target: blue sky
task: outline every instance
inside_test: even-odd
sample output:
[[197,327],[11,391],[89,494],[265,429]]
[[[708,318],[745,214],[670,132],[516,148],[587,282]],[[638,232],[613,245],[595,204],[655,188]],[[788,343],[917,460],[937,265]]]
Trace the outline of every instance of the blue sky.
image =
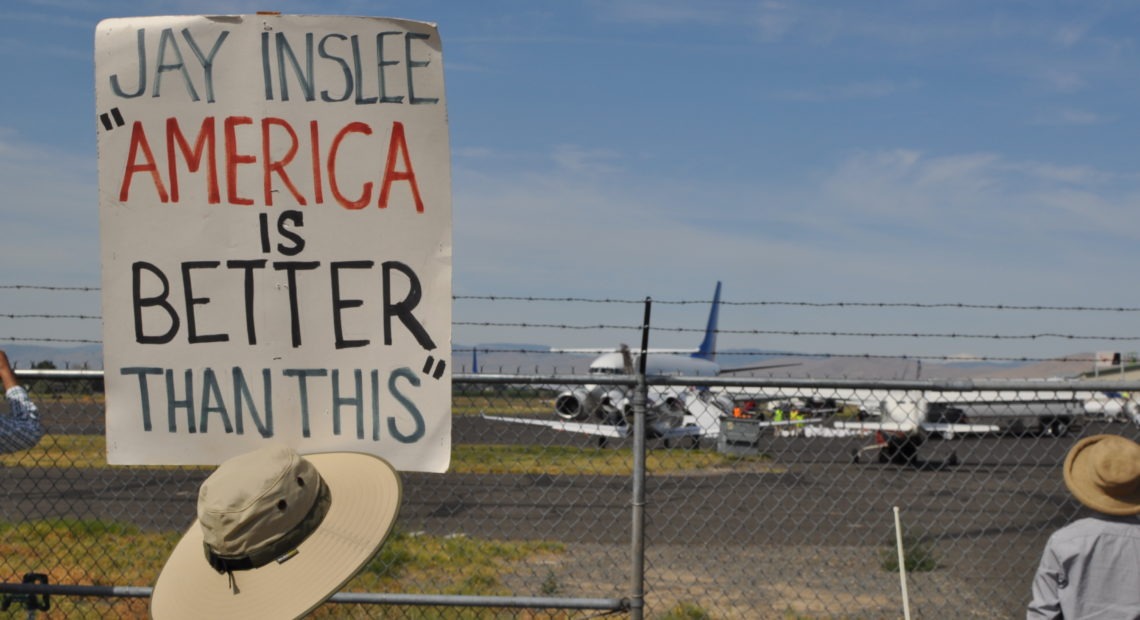
[[[66,0],[12,0],[0,6],[0,103],[0,212],[4,214],[3,284],[97,287],[100,282],[92,48],[95,24],[108,16],[257,12],[379,15],[437,22],[442,35],[452,156],[455,295],[705,300],[720,279],[728,301],[899,302],[1138,308],[1140,299],[1133,268],[1140,240],[1138,141],[1140,134],[1140,6],[1105,2],[791,2],[610,0],[570,2],[213,2]],[[1137,332],[1137,312],[998,312],[875,308],[863,310],[764,305],[726,307],[720,327],[730,330],[1104,335],[1129,338]],[[754,337],[725,334],[720,345],[825,352],[1049,356],[1079,351],[1140,348],[1137,342],[1047,338],[1028,340]],[[640,309],[558,304],[496,304],[459,301],[454,320],[638,324]],[[0,313],[99,313],[98,294],[4,289]],[[99,339],[99,321],[43,321],[4,320],[0,338]],[[582,334],[460,326],[453,337],[459,343],[510,341],[581,346]],[[698,327],[705,306],[661,306],[659,324]],[[663,334],[658,346],[695,345],[696,334]]]

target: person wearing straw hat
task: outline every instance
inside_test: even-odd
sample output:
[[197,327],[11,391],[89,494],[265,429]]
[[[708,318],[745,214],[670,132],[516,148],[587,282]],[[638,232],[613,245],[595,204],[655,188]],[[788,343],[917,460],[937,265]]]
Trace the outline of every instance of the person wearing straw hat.
[[10,409],[9,415],[0,416],[0,453],[7,453],[30,449],[38,444],[44,433],[39,417],[37,407],[29,397],[27,391],[19,382],[4,351],[0,349],[0,382]]
[[1057,530],[1047,542],[1032,584],[1032,598],[1027,611],[1027,619],[1123,618],[1140,619],[1140,469],[1140,445],[1129,439],[1115,435],[1101,434],[1080,439],[1070,450],[1063,465],[1064,482],[1075,498],[1095,513]]
[[226,460],[200,486],[197,508],[198,518],[184,534],[166,562],[153,589],[150,614],[158,620],[184,618],[298,618],[310,612],[339,590],[376,554],[391,531],[399,510],[402,486],[397,472],[383,458],[361,453],[328,453],[301,455],[287,446],[273,444]]

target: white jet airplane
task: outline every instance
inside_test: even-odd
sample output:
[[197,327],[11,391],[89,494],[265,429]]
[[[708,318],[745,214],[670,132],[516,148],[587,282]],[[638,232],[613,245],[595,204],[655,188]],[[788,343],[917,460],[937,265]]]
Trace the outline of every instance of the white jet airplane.
[[[1140,426],[1140,408],[1135,397],[1094,391],[1063,390],[1054,394],[1021,390],[876,390],[856,388],[838,388],[825,395],[828,402],[858,405],[870,418],[855,422],[835,421],[831,427],[809,427],[805,434],[821,435],[875,434],[876,444],[855,452],[856,463],[863,452],[876,449],[882,462],[920,464],[916,452],[929,435],[951,438],[958,435],[999,432],[1000,427],[994,424],[976,424],[965,421],[964,408],[991,406],[1067,406],[1064,414],[1023,414],[1040,420],[1047,434],[1063,435],[1074,415],[1097,415],[1116,417],[1125,412]],[[719,437],[721,416],[733,414],[735,397],[758,402],[786,401],[803,390],[789,392],[788,388],[730,389],[699,389],[670,386],[649,386],[646,421],[647,437],[667,441],[686,437],[694,439]],[[586,385],[560,393],[555,400],[556,421],[483,415],[488,420],[543,426],[557,430],[597,436],[601,445],[608,438],[626,438],[633,432],[629,415],[633,394],[624,386]],[[715,360],[721,282],[717,283],[703,340],[697,350],[686,355],[677,351],[647,350],[646,369],[647,376],[712,376],[794,364],[722,368]],[[600,355],[590,364],[589,375],[602,377],[633,374],[637,358],[623,345],[620,349]],[[795,427],[799,429],[825,421],[814,418],[791,420],[757,420],[752,423],[764,427]]]
[[[601,446],[610,438],[626,438],[632,434],[632,392],[625,386],[587,384],[561,393],[556,398],[554,408],[559,419],[548,420],[482,415],[485,419],[512,423],[542,426],[561,431],[596,436]],[[716,438],[720,431],[720,417],[733,410],[733,404],[727,397],[713,395],[710,391],[676,386],[649,386],[646,407],[646,438],[664,440],[667,446],[674,439],[689,438],[694,444],[702,438]],[[721,288],[721,283],[717,282],[703,340],[695,351],[651,350],[646,351],[645,370],[647,376],[712,376],[749,370],[784,367],[790,364],[722,368],[716,361],[716,340]],[[601,377],[631,375],[640,359],[623,344],[618,350],[600,355],[589,366],[589,375]],[[819,419],[799,419],[793,420],[756,422],[763,426],[786,426],[819,423]]]

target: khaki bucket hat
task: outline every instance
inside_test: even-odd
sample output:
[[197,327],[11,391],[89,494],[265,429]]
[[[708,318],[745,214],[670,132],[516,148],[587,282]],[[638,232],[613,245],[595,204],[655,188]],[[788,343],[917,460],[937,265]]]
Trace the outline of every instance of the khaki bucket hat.
[[197,508],[198,517],[179,541],[160,574],[152,594],[151,613],[154,618],[297,618],[311,611],[340,589],[375,555],[391,531],[400,507],[401,483],[398,474],[385,460],[372,455],[356,453],[321,453],[302,456],[287,446],[272,445],[226,460],[201,484]]
[[1117,435],[1102,434],[1083,438],[1070,449],[1064,464],[1064,479],[1067,487],[1080,502],[1089,508],[1105,514],[1123,516],[1140,514],[1140,445],[1131,440]]

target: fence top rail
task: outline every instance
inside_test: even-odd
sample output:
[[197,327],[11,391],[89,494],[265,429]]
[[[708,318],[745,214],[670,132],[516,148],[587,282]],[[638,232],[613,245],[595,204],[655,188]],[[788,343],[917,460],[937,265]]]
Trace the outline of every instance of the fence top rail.
[[[617,611],[627,610],[631,604],[626,598],[524,597],[477,596],[360,592],[337,592],[328,601],[335,603],[390,605],[450,606],[524,608],[548,608]],[[0,582],[0,593],[38,595],[139,598],[150,598],[153,594],[153,587],[143,586],[96,586],[92,585]]]
[[90,369],[15,369],[15,373],[19,378],[28,379],[97,379],[102,380],[105,372],[101,369],[94,370]]
[[[1100,379],[1092,380],[1015,379],[935,380],[898,380],[864,379],[680,376],[648,376],[647,382],[653,385],[709,387],[820,388],[959,392],[1003,390],[1054,392],[1140,392],[1140,381]],[[494,374],[455,374],[452,381],[458,384],[498,384],[564,387],[570,385],[631,385],[636,383],[637,375],[516,375]]]
[[1106,380],[1001,379],[945,380],[895,380],[873,379],[720,377],[650,377],[650,382],[659,385],[684,385],[738,387],[823,388],[839,388],[917,391],[988,391],[1001,390],[1057,392],[1122,391],[1140,391],[1140,381]]

